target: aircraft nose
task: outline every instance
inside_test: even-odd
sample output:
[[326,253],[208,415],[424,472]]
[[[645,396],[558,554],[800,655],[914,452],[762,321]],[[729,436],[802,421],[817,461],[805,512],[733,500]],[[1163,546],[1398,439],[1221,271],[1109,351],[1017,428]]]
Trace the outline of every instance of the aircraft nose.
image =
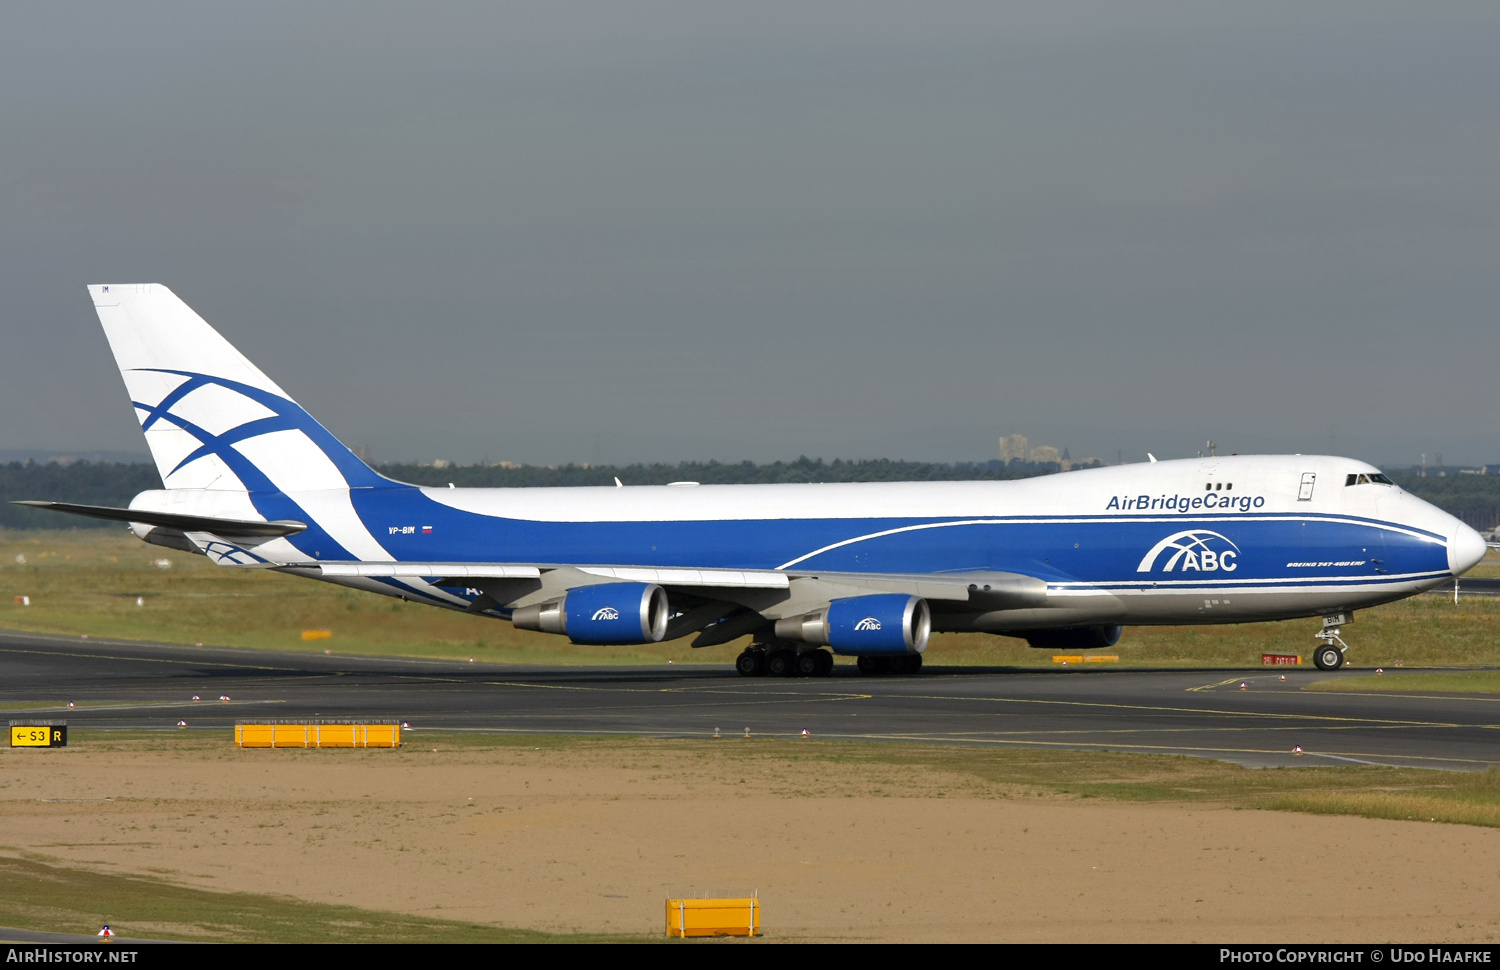
[[1486,556],[1487,548],[1484,538],[1474,529],[1460,523],[1454,533],[1448,540],[1447,546],[1450,570],[1455,577],[1470,569]]

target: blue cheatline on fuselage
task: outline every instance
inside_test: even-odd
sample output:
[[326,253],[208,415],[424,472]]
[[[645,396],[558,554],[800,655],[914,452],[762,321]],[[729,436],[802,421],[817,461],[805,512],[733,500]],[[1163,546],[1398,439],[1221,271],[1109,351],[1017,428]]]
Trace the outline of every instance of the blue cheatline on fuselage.
[[[432,500],[413,486],[351,490],[353,504],[364,524],[396,561],[570,564],[908,574],[995,571],[1025,573],[1058,585],[1124,589],[1152,587],[1230,588],[1259,584],[1301,587],[1357,582],[1377,585],[1445,577],[1449,571],[1445,540],[1439,535],[1395,523],[1330,514],[1250,513],[1230,516],[907,518],[556,522],[503,518],[459,510]],[[290,540],[305,554],[324,560],[352,558],[315,526]],[[278,493],[251,493],[256,506],[268,519],[306,517],[291,499]],[[1143,553],[1179,533],[1188,535],[1146,564]]]
[[[432,500],[418,488],[389,480],[368,468],[296,402],[244,383],[177,369],[153,368],[188,379],[155,404],[134,402],[144,413],[143,430],[166,417],[203,443],[177,463],[179,468],[208,453],[220,457],[249,489],[252,503],[268,519],[297,519],[309,528],[290,541],[307,555],[324,560],[357,560],[293,499],[277,490],[264,473],[234,447],[235,443],[281,429],[306,433],[350,485],[350,500],[368,530],[397,561],[505,562],[916,574],[985,571],[1020,572],[1062,586],[1126,589],[1154,586],[1226,589],[1258,583],[1300,587],[1357,582],[1379,585],[1447,576],[1449,570],[1444,537],[1395,523],[1331,514],[1302,515],[1254,511],[1264,500],[1246,495],[1144,495],[1111,498],[1113,506],[1152,510],[1144,515],[818,519],[556,522],[501,518],[460,510]],[[272,413],[216,435],[169,410],[198,387],[212,384],[230,388]],[[1140,554],[1178,533],[1188,538],[1146,569]],[[1233,500],[1235,512],[1215,514],[1210,510]]]

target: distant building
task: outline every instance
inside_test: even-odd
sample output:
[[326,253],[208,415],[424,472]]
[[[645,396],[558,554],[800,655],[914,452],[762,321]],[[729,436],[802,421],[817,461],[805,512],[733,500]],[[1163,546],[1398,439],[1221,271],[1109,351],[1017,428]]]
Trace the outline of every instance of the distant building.
[[1032,463],[1045,464],[1052,463],[1061,464],[1063,455],[1053,446],[1038,446],[1030,450],[1029,459]]
[[1013,434],[999,438],[999,453],[1001,462],[1020,461],[1028,461],[1028,440],[1024,435]]

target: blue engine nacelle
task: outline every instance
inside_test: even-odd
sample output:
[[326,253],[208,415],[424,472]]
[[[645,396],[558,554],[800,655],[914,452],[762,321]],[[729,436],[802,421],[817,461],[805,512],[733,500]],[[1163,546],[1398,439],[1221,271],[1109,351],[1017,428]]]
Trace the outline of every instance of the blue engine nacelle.
[[519,608],[513,612],[512,621],[517,628],[567,635],[573,643],[603,645],[654,643],[663,640],[670,614],[666,591],[658,585],[646,583],[609,583],[572,588],[561,599],[548,603]]
[[1024,637],[1032,648],[1073,648],[1084,649],[1113,646],[1121,639],[1122,627],[1118,625],[1112,626],[1094,626],[1018,632],[1014,635]]
[[881,656],[920,654],[925,650],[931,629],[931,610],[923,598],[905,594],[878,594],[833,600],[825,609],[809,614],[785,618],[776,621],[775,630],[778,637],[829,646],[838,654]]

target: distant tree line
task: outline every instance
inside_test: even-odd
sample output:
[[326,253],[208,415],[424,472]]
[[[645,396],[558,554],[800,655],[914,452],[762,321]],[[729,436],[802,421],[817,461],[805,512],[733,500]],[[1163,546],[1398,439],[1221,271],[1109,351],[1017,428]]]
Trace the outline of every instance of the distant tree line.
[[123,524],[10,505],[15,500],[45,500],[118,507],[125,506],[140,491],[162,488],[162,482],[154,463],[39,463],[29,462],[0,464],[0,526],[6,529],[123,528]]
[[1488,531],[1500,527],[1500,475],[1445,474],[1441,478],[1430,471],[1427,477],[1423,477],[1415,470],[1387,473],[1398,485],[1443,509],[1477,530]]
[[[414,464],[382,464],[376,469],[390,478],[418,485],[476,487],[585,486],[611,485],[617,476],[625,485],[657,485],[689,480],[705,484],[1002,480],[1026,478],[1057,472],[1058,465],[1000,461],[941,463],[877,460],[855,461],[802,458],[790,462],[756,463],[689,462],[668,464],[530,466],[456,465],[441,468]],[[31,463],[0,464],[0,529],[23,529],[120,527],[114,523],[9,505],[13,500],[38,499],[120,507],[141,491],[162,487],[153,463]],[[1500,525],[1500,475],[1454,475],[1421,477],[1414,472],[1391,472],[1396,483],[1479,529],[1488,530]]]

